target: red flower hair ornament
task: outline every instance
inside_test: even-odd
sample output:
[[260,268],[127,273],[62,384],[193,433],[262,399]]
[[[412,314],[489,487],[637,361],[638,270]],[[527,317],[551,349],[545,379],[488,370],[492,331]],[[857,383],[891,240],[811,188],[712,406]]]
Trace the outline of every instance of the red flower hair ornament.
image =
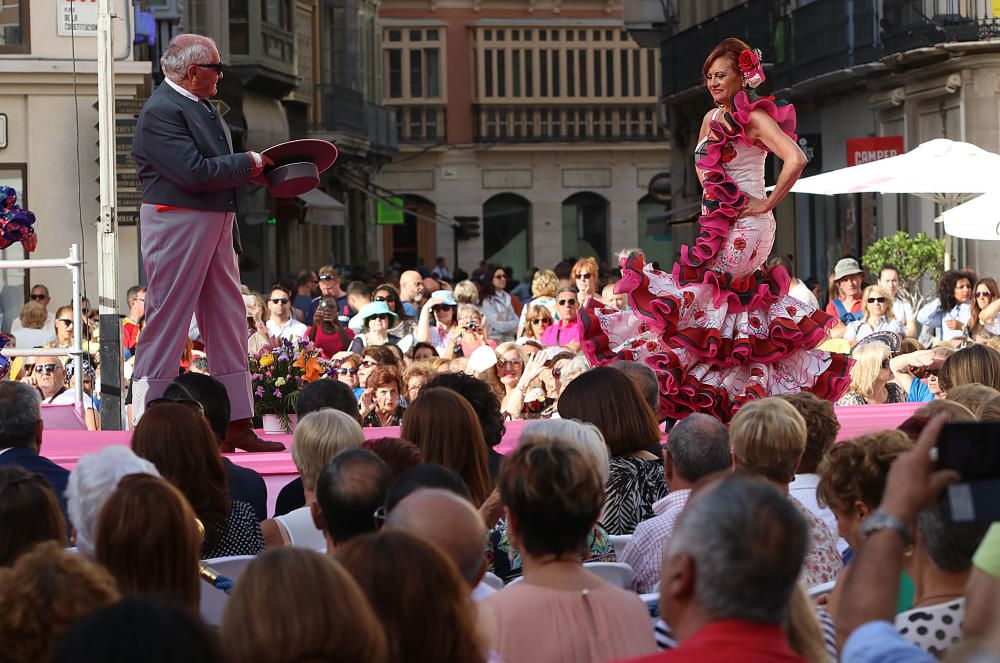
[[761,64],[762,52],[758,49],[744,49],[741,53],[738,60],[738,66],[743,78],[745,87],[755,89],[761,85],[765,80],[765,76]]

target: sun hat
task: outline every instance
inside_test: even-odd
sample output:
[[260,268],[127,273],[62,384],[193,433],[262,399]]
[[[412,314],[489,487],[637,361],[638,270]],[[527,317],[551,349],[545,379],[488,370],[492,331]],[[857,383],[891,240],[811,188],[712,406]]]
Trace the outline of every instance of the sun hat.
[[852,258],[844,258],[837,262],[834,271],[834,280],[838,281],[844,277],[856,274],[863,274],[863,271],[856,260]]
[[355,318],[360,322],[360,328],[364,331],[368,331],[368,319],[376,315],[384,314],[389,316],[391,320],[387,327],[388,328],[394,327],[398,321],[398,315],[390,310],[385,302],[371,302],[364,306]]
[[901,340],[899,335],[895,333],[887,331],[878,331],[870,334],[866,336],[857,343],[852,350],[852,355],[860,347],[872,343],[881,343],[885,345],[889,348],[890,352],[894,354],[899,352],[901,344]]
[[445,305],[457,307],[458,303],[451,291],[441,290],[433,293],[429,299],[438,299]]

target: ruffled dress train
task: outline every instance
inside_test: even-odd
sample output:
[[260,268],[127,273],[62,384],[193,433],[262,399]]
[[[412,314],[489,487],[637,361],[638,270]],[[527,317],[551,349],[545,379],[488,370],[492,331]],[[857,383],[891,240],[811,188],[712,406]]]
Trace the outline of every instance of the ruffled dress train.
[[697,411],[728,421],[742,404],[752,399],[809,390],[822,399],[835,401],[850,387],[849,357],[816,349],[837,321],[828,314],[789,296],[790,277],[784,268],[762,269],[774,242],[775,223],[772,213],[739,218],[749,195],[763,198],[765,149],[747,141],[745,130],[755,109],[765,112],[794,140],[795,108],[741,92],[734,98],[732,114],[719,112],[710,122],[709,138],[698,145],[696,166],[704,175],[699,234],[694,245],[682,247],[680,260],[669,274],[651,267],[638,252],[621,259],[622,277],[614,291],[628,296],[629,309],[594,308],[581,311],[579,318],[584,352],[594,366],[622,359],[640,361],[653,368],[659,380],[660,416],[679,419]]

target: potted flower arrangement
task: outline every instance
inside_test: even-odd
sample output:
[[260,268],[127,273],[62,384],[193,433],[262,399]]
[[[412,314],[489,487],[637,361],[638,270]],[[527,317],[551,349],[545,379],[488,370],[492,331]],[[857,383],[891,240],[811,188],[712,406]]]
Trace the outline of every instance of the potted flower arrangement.
[[294,421],[295,403],[304,384],[320,379],[326,374],[327,366],[320,350],[310,342],[299,342],[273,337],[260,351],[249,356],[249,368],[251,375],[255,414],[263,417],[265,432],[291,432]]

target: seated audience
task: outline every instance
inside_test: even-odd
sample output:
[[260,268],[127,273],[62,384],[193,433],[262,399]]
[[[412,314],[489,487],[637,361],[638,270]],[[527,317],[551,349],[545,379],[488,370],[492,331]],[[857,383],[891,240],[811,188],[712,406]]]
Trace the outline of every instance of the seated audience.
[[[805,451],[807,435],[805,419],[788,402],[780,398],[769,397],[749,402],[739,409],[732,419],[729,432],[734,467],[763,478],[787,496],[789,484],[794,480],[796,470]],[[836,580],[843,564],[837,550],[835,537],[826,524],[795,498],[789,497],[793,505],[799,509],[809,528],[810,543],[802,569],[801,582],[808,588]]]
[[427,361],[413,362],[406,370],[403,375],[403,395],[409,405],[415,401],[424,386],[437,372],[432,362]]
[[365,391],[359,402],[363,427],[386,427],[401,425],[406,407],[400,402],[400,396],[402,389],[401,377],[396,369],[391,367],[376,367],[367,378],[365,384]]
[[399,436],[417,445],[420,449],[425,462],[438,463],[455,470],[463,479],[469,488],[474,506],[478,508],[487,500],[493,488],[487,465],[487,448],[480,425],[473,410],[468,401],[452,390],[444,388],[425,388],[419,399],[406,411]]
[[[28,360],[33,366],[33,373],[34,383],[43,403],[54,405],[68,405],[74,403],[75,395],[74,390],[70,389],[62,357],[34,357]],[[99,417],[92,398],[84,390],[83,397],[83,404],[86,428],[91,431],[98,430]]]
[[488,620],[492,619],[496,650],[504,660],[595,662],[643,654],[656,650],[647,610],[635,593],[613,586],[585,569],[582,562],[586,554],[587,538],[599,516],[604,493],[597,469],[585,454],[567,442],[525,443],[504,460],[499,483],[501,497],[508,514],[508,531],[513,547],[521,552],[524,580],[486,598],[482,604]]
[[107,499],[98,516],[93,557],[116,578],[118,588],[123,595],[150,595],[175,602],[197,611],[200,598],[199,557],[202,536],[190,505],[180,492],[165,480],[147,474],[135,474],[123,478],[117,488]]
[[404,531],[423,538],[439,547],[455,565],[475,600],[479,600],[494,591],[480,582],[487,570],[487,562],[483,544],[487,531],[482,518],[468,500],[446,490],[438,489],[420,489],[400,501],[386,516],[384,531]]
[[[219,444],[221,453],[235,453],[235,447],[229,446],[224,442],[230,421],[230,405],[228,393],[220,381],[210,376],[196,373],[188,372],[177,377],[164,393],[163,397],[172,400],[182,400],[186,398],[198,402]],[[259,521],[266,519],[267,489],[261,475],[251,468],[235,464],[225,456],[221,456],[228,476],[231,495],[233,499],[246,502],[252,506]]]
[[338,548],[356,536],[375,531],[379,527],[374,513],[384,504],[391,479],[389,468],[379,457],[369,450],[356,448],[340,451],[322,470],[316,485],[316,500],[311,506],[315,526],[324,532],[327,552],[333,556]]
[[[610,471],[607,446],[601,433],[594,425],[566,419],[553,419],[533,422],[525,426],[519,439],[519,444],[537,443],[541,444],[557,441],[570,444],[583,452],[597,470],[602,484],[606,486]],[[506,581],[521,575],[522,561],[519,551],[511,545],[506,517],[500,517],[488,534],[492,551],[492,561],[491,572]],[[588,553],[586,562],[617,562],[617,554],[607,532],[599,523],[595,523],[587,540]]]
[[114,580],[107,571],[83,556],[64,550],[61,543],[51,541],[42,543],[19,557],[11,568],[0,568],[0,657],[7,663],[41,663],[49,660],[61,636],[73,622],[117,601],[119,597]]
[[53,541],[62,546],[66,545],[67,538],[65,520],[56,497],[46,480],[40,475],[32,473],[16,465],[0,467],[0,546],[0,567],[11,567],[20,556],[40,542]]
[[654,517],[639,524],[619,560],[632,567],[635,573],[631,589],[641,593],[653,592],[660,581],[660,571],[663,555],[695,484],[713,474],[728,470],[732,464],[727,427],[710,415],[695,413],[678,422],[671,430],[667,444],[663,448],[664,473],[669,490],[667,496],[653,504]]
[[559,417],[592,423],[601,431],[610,451],[610,474],[606,487],[606,495],[600,522],[610,535],[631,534],[638,523],[653,516],[653,503],[665,497],[667,492],[663,471],[662,460],[647,450],[659,444],[660,432],[654,415],[634,381],[622,372],[608,367],[599,367],[582,374],[569,385],[558,400]]
[[[820,477],[817,487],[818,502],[825,505],[835,514],[839,534],[847,543],[852,551],[856,552],[863,542],[861,526],[881,500],[890,466],[899,455],[912,448],[913,442],[906,434],[895,430],[885,430],[847,440],[833,446],[821,461],[817,471]],[[903,582],[903,591],[899,598],[899,611],[907,609],[912,605],[913,585],[908,575]]]
[[266,547],[271,548],[291,545],[322,551],[326,544],[324,535],[314,524],[311,507],[316,498],[316,484],[323,469],[342,450],[359,448],[364,441],[364,434],[356,419],[340,411],[328,408],[310,413],[298,421],[295,429],[291,454],[300,476],[304,494],[304,505],[287,513],[265,521],[261,525]]
[[142,597],[131,596],[77,621],[68,629],[60,641],[53,658],[53,663],[133,663],[138,660],[147,663],[217,663],[224,660],[221,645],[217,635],[208,628],[195,612],[175,603]]
[[[360,383],[359,376],[362,361],[362,357],[358,355],[347,353],[342,353],[333,359],[336,363],[336,377],[337,381],[344,384],[351,389],[355,399],[355,409],[357,409],[356,403],[360,398],[364,390]],[[315,384],[323,380],[319,380],[310,384]]]
[[229,492],[227,476],[217,448],[216,438],[204,417],[196,410],[178,403],[164,402],[147,409],[132,435],[132,447],[136,454],[152,462],[163,477],[179,489],[204,525],[205,533],[201,554],[203,559],[237,555],[254,555],[263,550],[264,544],[259,522],[251,506],[245,502],[232,499]]
[[82,554],[93,557],[98,517],[103,506],[125,476],[136,474],[146,474],[159,477],[159,472],[151,462],[137,456],[129,447],[122,445],[110,445],[93,454],[86,454],[80,457],[70,475],[66,493],[69,519],[73,528],[75,544]]
[[40,455],[43,431],[43,424],[40,411],[40,396],[36,389],[25,383],[0,381],[0,442],[6,450],[0,456],[0,467],[9,466],[18,466],[44,477],[51,487],[60,503],[61,508],[65,509],[65,491],[69,475],[69,471]]
[[403,531],[385,531],[356,538],[337,551],[337,558],[358,583],[385,629],[389,653],[388,660],[415,663],[474,663],[487,661],[487,650],[478,633],[474,605],[469,599],[469,588],[454,564],[440,548],[417,536]]
[[893,296],[879,285],[871,285],[864,289],[862,297],[861,318],[847,324],[844,338],[853,344],[876,332],[891,332],[900,336],[904,335],[903,323],[894,317]]
[[981,344],[974,344],[959,350],[945,359],[938,374],[938,379],[941,391],[947,394],[953,388],[965,384],[976,383],[984,385],[1000,390],[1000,352]]
[[970,383],[953,387],[948,393],[948,401],[963,405],[975,414],[979,411],[983,404],[1000,395],[1000,391],[991,387],[985,385],[974,383]]
[[[321,379],[304,385],[300,391],[295,406],[297,416],[300,420],[312,412],[326,408],[331,408],[345,413],[361,423],[357,402],[346,384],[339,381]],[[303,490],[301,477],[297,477],[282,487],[276,499],[274,516],[286,514],[306,504]],[[350,356],[354,358],[360,360],[355,354]]]
[[965,587],[970,575],[973,557],[990,523],[953,523],[946,521],[939,504],[931,504],[917,514],[913,552],[907,564],[915,589],[913,608],[896,615],[895,625],[900,634],[937,658],[942,658],[949,648],[960,640],[965,609]]
[[250,563],[236,585],[226,606],[220,632],[231,663],[282,663],[294,661],[320,661],[334,663],[388,663],[386,637],[383,627],[358,584],[339,562],[314,551],[290,547],[267,551]]
[[[833,535],[837,536],[837,519],[828,507],[818,505],[816,488],[819,482],[817,471],[820,462],[834,443],[840,427],[832,402],[817,397],[808,391],[781,396],[798,411],[805,421],[807,431],[806,448],[796,470],[795,478],[789,486],[789,494],[807,508],[827,525]],[[847,547],[841,538],[838,542],[838,551]]]
[[893,464],[885,481],[885,489],[878,507],[874,512],[879,518],[869,521],[864,545],[859,549],[844,580],[841,596],[834,613],[838,641],[843,642],[841,660],[856,663],[914,662],[929,663],[935,658],[919,650],[897,632],[893,624],[906,550],[912,544],[914,523],[921,512],[933,505],[944,488],[958,479],[956,471],[936,469],[930,453],[946,421],[944,417],[934,417],[923,430],[915,445],[909,450],[900,454]]
[[691,499],[667,546],[662,570],[660,609],[680,643],[678,649],[638,659],[634,663],[656,663],[672,661],[692,661],[803,662],[803,658],[791,648],[783,626],[810,542],[809,528],[800,511],[769,482],[739,475],[715,481]]
[[850,390],[838,401],[838,405],[857,405],[905,402],[908,398],[902,387],[891,381],[894,377],[890,367],[891,348],[880,342],[862,344],[852,353],[856,363],[850,368],[851,384]]
[[385,513],[391,513],[397,504],[411,494],[421,489],[440,489],[450,492],[471,502],[471,497],[469,490],[464,481],[454,470],[435,463],[423,463],[404,472],[392,482],[387,493],[384,508]]
[[442,387],[452,390],[464,398],[472,408],[480,424],[487,449],[487,456],[490,476],[494,481],[499,472],[500,464],[503,458],[495,449],[501,442],[506,430],[504,416],[500,409],[500,400],[485,382],[463,373],[440,373],[429,380],[424,388]]
[[406,471],[422,463],[423,459],[419,448],[411,442],[399,438],[383,437],[384,438],[367,439],[362,443],[361,447],[372,451],[388,465],[393,481]]

